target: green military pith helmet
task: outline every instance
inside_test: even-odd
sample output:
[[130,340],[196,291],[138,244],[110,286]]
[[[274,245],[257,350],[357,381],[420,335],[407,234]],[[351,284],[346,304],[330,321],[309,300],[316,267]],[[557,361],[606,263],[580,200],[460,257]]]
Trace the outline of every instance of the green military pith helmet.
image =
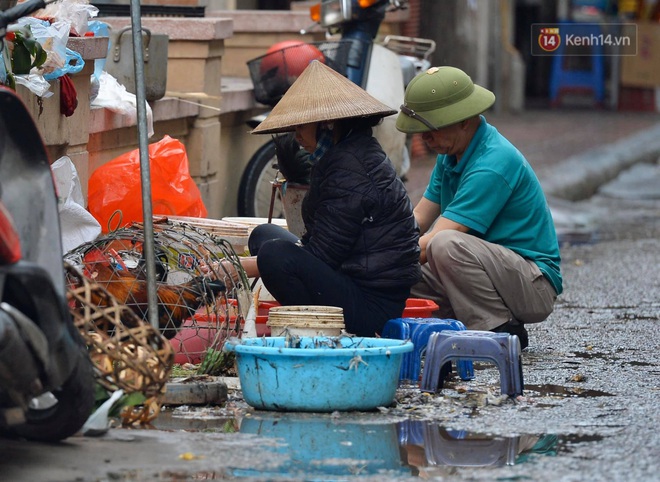
[[457,123],[486,111],[496,101],[493,93],[482,87],[473,83],[470,77],[460,69],[452,67],[432,67],[425,72],[418,74],[407,86],[403,104],[396,120],[396,126],[398,130],[407,133],[418,133],[430,131]]

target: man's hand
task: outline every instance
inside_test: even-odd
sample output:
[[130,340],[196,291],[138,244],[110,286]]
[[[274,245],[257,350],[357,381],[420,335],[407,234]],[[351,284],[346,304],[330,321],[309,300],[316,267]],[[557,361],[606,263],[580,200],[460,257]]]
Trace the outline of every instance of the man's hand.
[[428,261],[427,259],[426,252],[426,248],[432,237],[432,233],[428,233],[420,237],[419,241],[420,251],[420,261],[419,259],[420,264],[424,264]]
[[450,220],[441,216],[440,216],[435,223],[429,232],[420,237],[419,243],[420,247],[420,264],[424,264],[428,261],[426,251],[428,245],[433,237],[442,230],[454,230],[466,233],[469,231],[469,228],[463,225]]

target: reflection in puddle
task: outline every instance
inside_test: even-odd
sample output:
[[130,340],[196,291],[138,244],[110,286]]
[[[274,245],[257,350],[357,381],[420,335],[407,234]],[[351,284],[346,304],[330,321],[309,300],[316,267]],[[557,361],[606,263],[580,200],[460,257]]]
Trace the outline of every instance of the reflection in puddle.
[[[528,434],[506,437],[452,430],[430,421],[407,420],[396,423],[380,423],[359,420],[353,417],[349,420],[320,414],[255,412],[238,422],[232,419],[198,420],[174,417],[169,413],[160,414],[158,429],[178,429],[231,432],[238,426],[240,434],[267,438],[269,443],[254,441],[273,456],[256,463],[253,469],[232,469],[228,475],[235,477],[265,477],[281,479],[295,479],[344,480],[357,475],[410,476],[442,475],[450,467],[497,467],[520,464],[540,455],[555,455],[560,452],[572,451],[573,444],[598,441],[600,437],[565,436],[552,434]],[[216,478],[207,473],[207,481]]]
[[[340,476],[374,474],[410,474],[409,470],[402,465],[397,436],[396,424],[363,424],[355,422],[346,422],[328,417],[289,414],[274,416],[260,414],[242,419],[240,430],[241,434],[254,434],[262,437],[275,438],[281,443],[271,449],[282,463],[268,475],[310,476]],[[245,471],[242,475],[258,475],[252,471]]]
[[447,429],[439,425],[427,422],[407,421],[399,424],[399,438],[402,448],[402,454],[411,468],[419,470],[433,466],[476,467],[495,467],[520,463],[527,459],[531,453],[538,454],[555,455],[557,450],[558,435],[527,435],[503,437]]

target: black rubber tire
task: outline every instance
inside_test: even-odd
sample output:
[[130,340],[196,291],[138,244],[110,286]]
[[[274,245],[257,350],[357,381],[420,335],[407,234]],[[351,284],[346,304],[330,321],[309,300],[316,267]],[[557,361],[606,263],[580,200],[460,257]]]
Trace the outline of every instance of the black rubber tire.
[[81,345],[75,366],[69,377],[60,388],[51,392],[59,402],[46,410],[28,410],[25,423],[12,429],[14,434],[29,440],[47,442],[57,442],[65,439],[73,435],[80,430],[92,412],[95,400],[95,383],[92,364],[90,360],[85,347]]
[[[272,181],[276,180],[277,170],[277,161],[274,142],[270,140],[258,149],[248,163],[240,181],[237,204],[238,215],[244,217],[257,217],[268,218],[270,206],[272,194]],[[278,190],[273,209],[273,218],[283,218],[284,214]]]

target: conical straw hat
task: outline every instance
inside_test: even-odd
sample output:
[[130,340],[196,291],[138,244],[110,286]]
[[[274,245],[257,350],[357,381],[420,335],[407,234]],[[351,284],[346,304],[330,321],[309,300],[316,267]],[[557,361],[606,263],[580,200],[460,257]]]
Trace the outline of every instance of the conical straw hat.
[[329,121],[346,118],[377,116],[388,116],[398,112],[376,99],[354,83],[321,62],[314,60],[306,68],[298,78],[291,86],[264,121],[259,124],[251,133],[256,134],[278,133],[291,131],[295,130],[295,126],[322,121]]

